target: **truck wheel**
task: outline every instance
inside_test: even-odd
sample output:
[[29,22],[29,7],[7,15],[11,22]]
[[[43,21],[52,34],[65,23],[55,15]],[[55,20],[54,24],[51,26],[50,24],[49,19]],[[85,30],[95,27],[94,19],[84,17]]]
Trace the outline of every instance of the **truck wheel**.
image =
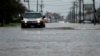
[[41,27],[44,28],[45,28],[45,24],[42,24]]
[[26,26],[22,24],[21,23],[21,28],[26,28]]
[[45,28],[45,24],[43,24],[42,27]]

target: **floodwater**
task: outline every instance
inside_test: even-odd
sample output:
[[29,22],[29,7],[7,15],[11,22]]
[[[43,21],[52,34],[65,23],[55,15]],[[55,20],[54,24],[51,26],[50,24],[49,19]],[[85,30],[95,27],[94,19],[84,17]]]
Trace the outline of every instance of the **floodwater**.
[[54,25],[51,26],[53,27],[49,26],[45,28],[32,28],[22,29],[18,26],[19,27],[7,27],[9,28],[4,27],[0,28],[0,56],[100,56],[100,30],[79,30],[69,29],[71,30],[60,28],[54,28]]

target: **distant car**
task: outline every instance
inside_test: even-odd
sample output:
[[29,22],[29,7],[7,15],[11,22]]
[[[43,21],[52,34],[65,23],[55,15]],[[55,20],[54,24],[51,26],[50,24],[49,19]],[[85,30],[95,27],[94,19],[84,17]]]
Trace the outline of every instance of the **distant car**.
[[82,21],[84,22],[82,23],[89,23],[87,24],[92,23],[92,20],[90,19],[86,19]]
[[21,23],[21,28],[32,27],[45,27],[45,24],[42,18],[42,17],[41,13],[28,12],[22,15],[24,16],[20,17],[22,18]]
[[59,21],[59,23],[65,23],[65,21]]

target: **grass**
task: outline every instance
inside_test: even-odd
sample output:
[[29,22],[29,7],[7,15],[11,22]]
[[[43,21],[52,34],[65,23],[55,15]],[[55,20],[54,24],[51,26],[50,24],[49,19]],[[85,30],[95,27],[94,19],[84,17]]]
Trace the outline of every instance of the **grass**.
[[[9,24],[2,26],[5,27],[15,27],[21,24],[19,23],[9,23]],[[0,27],[1,27],[1,26],[0,25]]]

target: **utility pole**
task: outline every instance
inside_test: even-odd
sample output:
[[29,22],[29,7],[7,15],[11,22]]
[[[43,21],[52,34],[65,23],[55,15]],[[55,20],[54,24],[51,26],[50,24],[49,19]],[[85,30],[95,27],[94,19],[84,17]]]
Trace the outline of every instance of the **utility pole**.
[[71,21],[73,21],[74,17],[73,13],[74,15],[73,11],[73,7],[71,7],[71,18],[72,16]]
[[25,0],[23,1],[28,3],[28,10],[30,10],[30,1],[29,0]]
[[40,4],[41,11],[40,11],[43,16],[43,0],[41,0],[41,6]]
[[83,10],[83,21],[85,19],[84,10],[84,0],[82,0]]
[[70,9],[70,19],[72,19],[72,13]]
[[81,0],[79,0],[79,22],[80,24],[82,19],[81,18]]
[[75,22],[76,17],[75,8],[75,2],[73,2],[73,14],[74,24]]
[[95,0],[93,0],[93,11],[94,19],[93,22],[95,26],[96,24],[96,13],[95,4]]
[[28,8],[30,11],[30,1],[28,0]]
[[71,21],[73,18],[72,13],[73,15],[72,11],[72,8],[70,8],[70,17]]
[[37,13],[38,11],[38,0],[37,1]]
[[76,17],[76,24],[78,20],[77,19],[77,11],[78,5],[76,0],[75,4],[76,14],[75,19]]

